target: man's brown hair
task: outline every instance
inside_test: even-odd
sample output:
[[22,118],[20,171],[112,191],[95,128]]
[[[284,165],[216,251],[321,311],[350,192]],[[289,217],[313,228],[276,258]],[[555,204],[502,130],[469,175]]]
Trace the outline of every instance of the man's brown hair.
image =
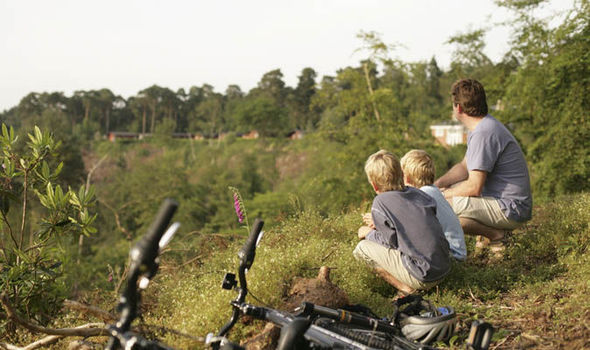
[[465,114],[475,117],[486,116],[488,113],[488,109],[484,87],[481,83],[473,79],[462,79],[455,82],[451,88],[451,92],[453,105],[459,105]]
[[400,161],[403,173],[407,176],[412,184],[416,187],[420,188],[420,187],[433,184],[435,176],[435,168],[433,160],[427,152],[423,150],[411,150],[402,157]]

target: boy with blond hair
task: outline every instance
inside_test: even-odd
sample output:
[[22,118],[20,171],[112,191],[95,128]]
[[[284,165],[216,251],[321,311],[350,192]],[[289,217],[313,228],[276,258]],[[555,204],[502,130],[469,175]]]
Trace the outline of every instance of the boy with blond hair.
[[378,275],[399,290],[403,294],[411,294],[419,290],[426,290],[438,284],[450,271],[449,245],[444,235],[440,224],[436,218],[436,204],[433,198],[413,187],[406,187],[403,182],[403,175],[398,158],[390,152],[382,150],[370,156],[366,162],[365,169],[369,182],[377,194],[372,205],[371,213],[363,216],[366,226],[359,227],[358,236],[360,240],[353,253],[357,259],[366,261],[374,267]]
[[437,207],[436,216],[442,226],[444,234],[449,244],[451,253],[454,258],[461,261],[465,260],[467,255],[465,242],[464,233],[459,220],[450,205],[441,192],[433,183],[435,178],[435,169],[433,161],[429,154],[422,150],[411,150],[404,155],[400,161],[405,185],[415,187],[429,195],[435,200]]

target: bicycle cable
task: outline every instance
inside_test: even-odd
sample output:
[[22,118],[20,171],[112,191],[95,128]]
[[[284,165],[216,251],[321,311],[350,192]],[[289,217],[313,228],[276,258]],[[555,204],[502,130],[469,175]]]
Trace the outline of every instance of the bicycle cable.
[[270,308],[272,308],[273,307],[261,300],[253,294],[251,290],[248,290],[248,295],[249,295],[256,301],[261,304],[265,307]]

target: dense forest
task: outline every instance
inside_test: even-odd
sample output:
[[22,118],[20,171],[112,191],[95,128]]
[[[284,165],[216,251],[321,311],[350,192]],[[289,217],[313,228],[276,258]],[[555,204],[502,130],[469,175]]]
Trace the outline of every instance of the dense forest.
[[[76,92],[70,97],[61,92],[30,92],[18,105],[1,113],[2,135],[0,266],[0,288],[23,313],[41,323],[47,323],[63,298],[97,288],[112,289],[111,280],[124,273],[124,261],[130,244],[144,231],[163,197],[174,197],[181,203],[177,218],[182,224],[182,249],[178,248],[177,259],[187,259],[192,251],[209,251],[204,236],[241,230],[232,207],[231,186],[239,190],[251,218],[261,215],[271,227],[297,214],[311,211],[327,219],[366,207],[373,195],[362,169],[367,156],[380,148],[392,150],[399,156],[412,148],[423,148],[433,155],[439,175],[464,156],[464,147],[445,148],[435,142],[429,131],[430,124],[451,121],[450,85],[459,78],[472,77],[484,84],[492,114],[507,125],[521,144],[531,171],[535,203],[543,203],[559,195],[590,191],[590,1],[579,0],[557,25],[531,14],[542,1],[508,0],[496,2],[512,11],[510,49],[498,63],[485,56],[485,29],[476,29],[450,37],[448,44],[454,47],[453,64],[443,71],[434,57],[426,62],[403,62],[395,58],[395,47],[382,42],[378,32],[362,32],[358,34],[365,57],[356,66],[340,68],[334,76],[319,77],[312,67],[301,70],[296,87],[286,86],[279,68],[262,75],[256,87],[246,92],[231,84],[222,94],[206,84],[176,91],[155,84],[126,99],[107,89]],[[131,132],[149,135],[141,140],[108,142],[109,132]],[[11,335],[16,327],[1,316],[0,329]],[[203,140],[172,138],[175,132],[203,136]],[[300,140],[290,140],[286,136],[297,129],[306,135]],[[255,130],[261,137],[250,141],[239,136]]]

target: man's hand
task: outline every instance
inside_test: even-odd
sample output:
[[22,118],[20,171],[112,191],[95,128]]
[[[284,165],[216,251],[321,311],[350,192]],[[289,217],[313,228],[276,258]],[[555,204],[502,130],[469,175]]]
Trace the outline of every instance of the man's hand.
[[362,215],[363,221],[363,223],[367,226],[372,229],[374,229],[376,228],[373,222],[372,215],[371,213],[366,213]]
[[468,173],[469,174],[468,179],[459,183],[451,188],[446,189],[442,192],[444,196],[447,200],[450,198],[457,196],[464,197],[480,197],[487,175],[486,171],[473,170]]

